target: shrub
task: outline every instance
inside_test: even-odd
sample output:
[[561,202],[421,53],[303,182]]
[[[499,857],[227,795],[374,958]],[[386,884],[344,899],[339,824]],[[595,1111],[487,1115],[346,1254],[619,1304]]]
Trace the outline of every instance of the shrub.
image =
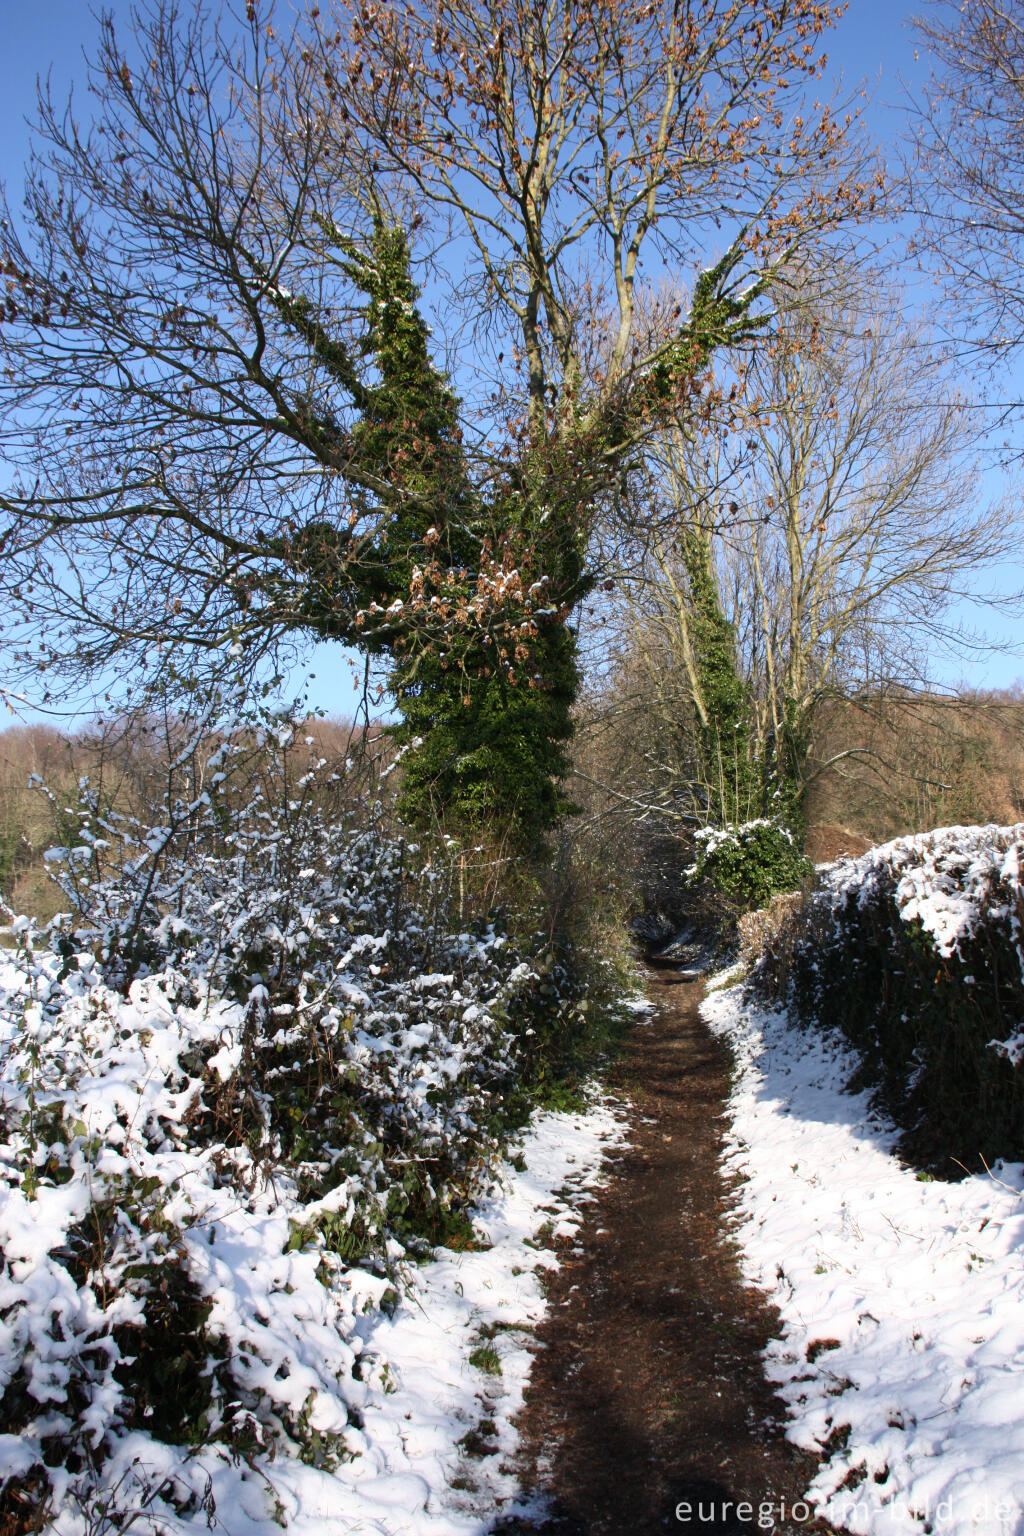
[[746,823],[722,828],[707,827],[696,832],[696,859],[685,876],[690,884],[708,884],[738,908],[748,910],[763,907],[775,894],[794,891],[811,876],[813,867],[800,850],[790,829],[780,821],[760,819]]
[[804,897],[804,892],[790,892],[774,895],[766,906],[741,915],[737,922],[740,958],[748,967],[757,961],[768,946],[777,951],[782,941],[782,934],[791,930],[793,914],[800,910]]
[[0,1517],[27,1531],[45,1507],[128,1513],[143,1507],[155,1520],[207,1505],[218,1458],[284,1453],[328,1466],[359,1451],[358,1402],[383,1367],[361,1350],[358,1319],[367,1307],[387,1307],[405,1262],[441,1241],[472,1245],[471,1203],[491,1179],[506,1130],[561,1079],[575,1082],[573,1039],[590,1029],[579,967],[553,959],[550,933],[500,920],[453,922],[455,870],[445,845],[418,847],[386,828],[378,809],[327,814],[321,789],[333,770],[283,720],[189,740],[168,767],[161,803],[132,813],[114,808],[83,779],[73,838],[49,860],[69,910],[41,933],[23,918],[10,924],[15,950],[0,955],[0,1388]]
[[[338,831],[329,909],[344,937],[321,965],[314,956],[318,925],[309,901],[295,931],[281,932],[244,998],[232,995],[241,973],[227,963],[216,987],[205,979],[219,965],[190,928],[145,935],[149,955],[174,941],[178,963],[109,986],[95,957],[66,936],[61,953],[34,950],[22,925],[22,948],[4,962],[3,1001],[9,1042],[1,1076],[0,1235],[4,1260],[0,1368],[4,1384],[0,1480],[21,1487],[44,1475],[60,1504],[110,1489],[129,1435],[145,1462],[152,1441],[221,1447],[229,1456],[274,1446],[325,1463],[350,1454],[348,1401],[366,1370],[353,1335],[364,1303],[381,1300],[400,1260],[447,1234],[493,1169],[499,1144],[494,1125],[515,1065],[510,1003],[534,976],[497,933],[445,934],[427,912],[397,891],[395,846]],[[253,964],[257,948],[239,950],[237,964]]]
[[955,827],[890,842],[856,859],[842,859],[823,873],[818,887],[768,947],[750,983],[758,995],[787,1003],[804,1023],[839,1028],[861,1054],[861,1079],[875,1083],[887,1108],[905,1128],[904,1145],[909,1156],[948,1175],[977,1167],[979,1157],[1024,1159],[1024,899],[1019,866],[1024,848],[1024,825],[1005,827]]

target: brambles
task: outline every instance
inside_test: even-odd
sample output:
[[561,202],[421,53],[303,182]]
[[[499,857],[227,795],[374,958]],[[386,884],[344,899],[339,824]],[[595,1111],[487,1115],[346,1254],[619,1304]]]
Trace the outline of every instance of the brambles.
[[[0,1359],[5,1384],[0,1469],[5,1518],[34,1520],[49,1499],[118,1517],[143,1506],[156,1518],[203,1505],[210,1478],[225,1460],[275,1453],[327,1468],[360,1452],[359,1405],[373,1380],[387,1384],[387,1364],[364,1353],[359,1321],[366,1310],[394,1311],[405,1265],[440,1245],[478,1247],[470,1206],[492,1179],[506,1138],[538,1100],[575,1087],[603,1037],[599,1010],[581,1006],[586,964],[567,951],[555,967],[535,909],[511,918],[456,917],[459,861],[445,845],[410,845],[345,780],[345,765],[325,761],[285,716],[250,712],[236,721],[175,721],[156,803],[116,806],[85,776],[68,846],[54,851],[49,866],[71,910],[43,930],[14,919],[0,967],[0,1007],[9,1045],[0,1072],[0,1236],[6,1269]],[[128,1446],[140,1465],[125,1478]]]
[[[520,856],[537,858],[570,802],[564,787],[580,672],[574,611],[603,574],[594,528],[619,503],[666,414],[691,427],[708,422],[711,357],[761,340],[777,307],[772,288],[820,238],[871,212],[881,177],[857,141],[856,120],[815,98],[827,61],[820,46],[840,10],[807,0],[768,10],[751,0],[670,6],[439,3],[316,8],[290,25],[150,0],[122,28],[106,15],[85,73],[92,116],[77,123],[41,92],[28,193],[19,211],[3,210],[0,255],[7,295],[0,321],[0,436],[9,473],[0,491],[0,536],[12,663],[29,682],[96,681],[119,699],[155,677],[179,691],[226,668],[261,680],[296,648],[331,639],[384,659],[410,751],[402,804],[410,821],[473,837],[498,822]],[[666,303],[649,271],[684,273],[689,286]],[[435,344],[413,272],[428,264]]]

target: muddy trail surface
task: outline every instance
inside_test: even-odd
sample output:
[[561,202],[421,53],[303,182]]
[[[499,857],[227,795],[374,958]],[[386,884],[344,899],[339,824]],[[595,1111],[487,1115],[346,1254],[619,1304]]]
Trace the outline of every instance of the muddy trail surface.
[[747,1531],[824,1532],[799,1503],[817,1465],[783,1439],[784,1409],[765,1381],[759,1352],[778,1329],[777,1318],[742,1280],[722,1222],[730,1197],[719,1164],[728,1082],[728,1057],[698,1017],[703,985],[671,968],[651,969],[649,993],[659,1012],[638,1026],[613,1078],[633,1107],[631,1144],[618,1155],[579,1235],[552,1279],[549,1312],[538,1334],[538,1347],[523,1415],[522,1486],[546,1513],[499,1524],[503,1533],[542,1532],[552,1536],[656,1536],[669,1532],[724,1536]]

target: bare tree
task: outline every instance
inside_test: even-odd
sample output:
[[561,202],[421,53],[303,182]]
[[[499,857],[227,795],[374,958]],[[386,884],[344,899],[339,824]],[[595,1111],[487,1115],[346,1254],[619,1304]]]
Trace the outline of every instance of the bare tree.
[[835,767],[816,778],[809,799],[810,818],[820,824],[852,826],[876,841],[940,826],[1018,821],[1024,808],[1024,719],[1020,688],[997,693],[944,694],[929,690],[892,690],[882,697],[838,701],[826,704],[816,725],[816,754],[821,762],[833,761]]
[[[981,641],[959,622],[957,601],[979,598],[981,573],[1015,550],[1020,518],[1009,501],[979,508],[970,455],[972,435],[962,403],[922,333],[901,321],[899,298],[865,275],[843,272],[844,297],[808,286],[784,300],[778,338],[754,357],[745,377],[746,418],[708,433],[670,432],[663,437],[650,491],[660,507],[646,556],[645,580],[634,589],[629,622],[647,696],[676,728],[676,748],[663,765],[663,792],[679,810],[694,816],[724,800],[706,773],[695,772],[694,734],[716,725],[719,763],[741,812],[771,811],[773,794],[789,785],[798,802],[824,763],[815,756],[814,716],[829,697],[872,697],[894,687],[913,688],[933,677],[937,662]],[[722,659],[715,686],[726,689],[727,709],[716,711],[702,681],[701,650],[709,642],[694,631],[712,614]],[[744,761],[760,772],[745,776]]]
[[[520,402],[519,379],[526,380],[526,430],[535,446],[555,434],[584,436],[602,419],[608,448],[620,448],[650,405],[680,383],[691,389],[715,344],[756,331],[768,316],[768,281],[810,244],[869,206],[881,182],[852,135],[852,121],[812,98],[826,63],[821,41],[842,10],[807,0],[770,8],[750,0],[697,0],[683,8],[656,0],[436,0],[426,5],[403,0],[384,8],[342,2],[320,26],[320,49],[341,144],[370,143],[381,169],[412,190],[445,253],[454,253],[455,288],[475,325],[473,346],[480,350],[482,320],[494,326],[493,352],[512,362],[500,374],[510,400]],[[646,305],[664,269],[693,275],[688,302]]]
[[0,446],[10,474],[2,492],[3,596],[23,672],[48,663],[105,676],[151,666],[160,656],[186,673],[200,655],[245,650],[252,662],[295,626],[314,628],[300,534],[310,526],[331,528],[337,633],[353,632],[344,580],[409,496],[399,476],[368,473],[350,436],[369,381],[358,257],[366,251],[373,210],[367,170],[305,105],[313,64],[247,9],[247,18],[214,26],[200,9],[159,2],[140,14],[126,43],[107,16],[87,82],[96,111],[91,123],[43,92],[22,217],[5,208],[0,236],[7,294],[0,327]]
[[[5,211],[1,241],[7,293],[0,339],[0,444],[11,475],[2,493],[5,604],[23,672],[45,665],[101,675],[241,651],[251,664],[296,630],[360,639],[349,577],[380,558],[382,534],[412,509],[429,530],[432,507],[418,508],[410,468],[423,446],[410,431],[382,466],[361,460],[352,437],[374,377],[364,320],[374,220],[423,225],[422,244],[452,276],[472,330],[457,365],[486,416],[472,473],[491,497],[495,535],[482,543],[463,597],[449,603],[453,623],[510,603],[529,631],[533,608],[562,615],[586,586],[586,540],[594,508],[629,466],[629,453],[666,407],[694,406],[712,350],[757,333],[769,317],[768,284],[811,241],[859,212],[871,198],[873,172],[849,161],[847,122],[805,101],[825,66],[819,42],[837,12],[812,0],[767,9],[751,0],[706,0],[687,9],[610,0],[344,8],[329,23],[314,9],[295,33],[278,38],[255,3],[221,29],[176,0],[152,0],[126,43],[106,19],[88,84],[97,108],[91,125],[44,93],[23,216]],[[643,262],[687,262],[694,279],[689,304],[638,322]],[[528,568],[534,581],[554,570],[552,601],[525,600],[517,580]],[[421,585],[405,594],[403,623],[433,611]],[[497,394],[490,401],[485,339],[491,323]]]
[[911,103],[911,138],[907,169],[913,205],[921,220],[917,247],[932,256],[946,280],[946,294],[965,318],[972,343],[996,359],[1024,342],[1024,17],[1012,0],[972,0],[968,6],[949,0],[934,0],[915,25],[933,60],[933,72],[919,100]]

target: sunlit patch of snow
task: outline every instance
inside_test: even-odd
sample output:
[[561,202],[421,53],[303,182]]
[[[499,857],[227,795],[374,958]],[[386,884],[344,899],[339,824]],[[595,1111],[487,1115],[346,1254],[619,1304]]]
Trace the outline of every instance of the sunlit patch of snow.
[[[550,1248],[529,1246],[541,1222],[550,1222],[553,1241],[573,1235],[604,1157],[624,1136],[621,1119],[611,1104],[598,1102],[585,1114],[542,1113],[522,1141],[524,1171],[505,1166],[500,1186],[477,1209],[475,1226],[492,1245],[483,1252],[439,1252],[439,1257],[416,1270],[391,1319],[376,1306],[387,1283],[358,1271],[349,1271],[350,1282],[365,1296],[366,1319],[354,1327],[364,1358],[373,1363],[359,1403],[363,1429],[352,1436],[356,1458],[330,1473],[281,1457],[260,1467],[283,1509],[284,1528],[296,1536],[480,1536],[501,1506],[517,1497],[518,1485],[510,1463],[519,1440],[512,1420],[521,1407],[529,1375],[531,1335],[546,1309],[542,1276],[559,1262]],[[280,1529],[268,1516],[268,1489],[246,1484],[246,1469],[222,1464],[214,1470],[219,1527],[229,1536],[278,1536]],[[494,1427],[484,1438],[489,1455],[469,1458],[459,1444],[484,1419]],[[484,1374],[469,1359],[483,1338],[500,1356],[500,1375]]]
[[825,870],[822,891],[815,900],[830,899],[834,910],[851,894],[860,902],[868,901],[879,878],[887,882],[896,877],[895,899],[903,921],[916,922],[931,936],[938,954],[947,958],[955,952],[962,939],[973,935],[979,922],[994,915],[1008,916],[1018,939],[1015,907],[1022,895],[1020,861],[1024,845],[1024,822],[1010,826],[955,826],[906,837],[875,847],[858,858],[841,858]]

